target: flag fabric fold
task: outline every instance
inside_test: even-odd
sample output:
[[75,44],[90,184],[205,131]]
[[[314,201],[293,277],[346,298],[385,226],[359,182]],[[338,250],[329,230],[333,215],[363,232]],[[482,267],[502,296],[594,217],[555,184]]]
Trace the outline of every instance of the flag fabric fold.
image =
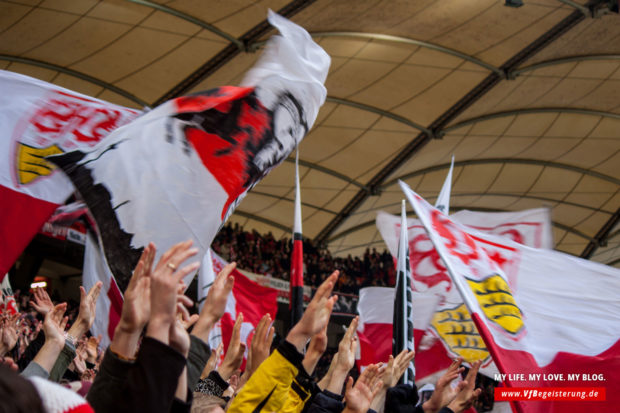
[[139,116],[140,111],[123,107],[77,93],[58,86],[19,74],[0,70],[0,129],[2,136],[0,140],[0,200],[0,273],[0,281],[8,270],[39,229],[59,205],[63,204],[74,190],[71,181],[44,158],[49,155],[65,153],[76,149],[89,150],[114,130]]
[[[444,261],[454,284],[458,290],[477,329],[499,370],[505,384],[513,388],[536,388],[544,390],[600,387],[609,388],[620,381],[620,270],[551,250],[530,248],[507,239],[480,232],[455,222],[431,206],[401,181],[401,187],[427,231],[433,244]],[[517,410],[524,412],[566,412],[614,411],[620,403],[620,393],[607,390],[605,402],[582,400],[574,402],[526,401],[513,402]],[[498,264],[498,257],[509,258],[514,264],[507,270]]]
[[249,191],[273,168],[283,161],[299,143],[312,126],[326,93],[323,84],[331,59],[300,26],[272,13],[268,19],[282,34],[271,38],[256,66],[249,71],[241,87],[227,86],[168,101],[130,124],[115,131],[106,140],[89,152],[77,151],[48,158],[69,176],[95,218],[108,263],[122,290],[126,288],[128,278],[144,247],[153,241],[158,249],[158,255],[177,243],[191,238],[199,251],[198,258],[202,258],[218,230]]

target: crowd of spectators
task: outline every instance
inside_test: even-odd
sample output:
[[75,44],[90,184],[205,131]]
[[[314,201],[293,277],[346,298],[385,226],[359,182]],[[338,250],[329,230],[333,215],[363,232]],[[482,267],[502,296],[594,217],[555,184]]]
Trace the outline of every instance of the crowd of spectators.
[[[212,329],[226,311],[226,305],[234,283],[234,263],[227,265],[215,278],[200,314],[189,315],[193,301],[185,296],[183,278],[197,271],[198,263],[183,264],[198,252],[189,241],[173,246],[155,263],[155,247],[151,244],[145,249],[125,291],[122,312],[108,349],[99,348],[100,339],[89,334],[95,320],[97,301],[103,285],[99,281],[88,293],[80,287],[80,303],[71,308],[65,303],[54,302],[42,288],[16,296],[19,308],[4,305],[0,312],[0,411],[46,413],[92,412],[115,413],[146,411],[151,413],[190,412],[238,412],[263,411],[320,413],[325,412],[365,413],[372,412],[455,413],[470,408],[482,391],[475,388],[475,378],[481,362],[474,363],[463,381],[456,387],[450,385],[463,371],[460,359],[456,360],[438,381],[430,398],[419,405],[415,385],[397,383],[415,355],[411,352],[404,351],[383,363],[367,366],[359,375],[350,373],[355,369],[357,317],[353,318],[337,349],[327,353],[327,325],[338,296],[332,294],[340,275],[336,270],[320,284],[298,323],[274,346],[274,330],[270,314],[265,314],[257,325],[250,343],[240,342],[243,314],[238,314],[223,358],[207,344]],[[322,356],[330,362],[326,369],[316,369]]]
[[[328,249],[315,246],[311,240],[305,238],[303,242],[304,270],[304,283],[313,287],[319,286],[333,270],[340,270],[340,275],[335,290],[342,293],[358,294],[360,288],[371,286],[395,286],[395,271],[394,260],[391,254],[385,250],[380,253],[374,248],[366,250],[363,257],[333,257]],[[254,230],[246,231],[238,223],[232,224],[228,223],[219,232],[212,244],[212,249],[226,260],[230,262],[235,261],[240,268],[256,273],[282,279],[289,281],[290,267],[291,263],[292,243],[290,238],[283,238],[276,240],[271,231],[263,236]]]

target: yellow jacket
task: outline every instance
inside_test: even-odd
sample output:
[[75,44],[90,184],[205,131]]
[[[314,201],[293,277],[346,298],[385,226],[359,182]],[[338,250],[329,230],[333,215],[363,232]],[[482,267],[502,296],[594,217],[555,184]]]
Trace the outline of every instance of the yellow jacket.
[[310,397],[311,393],[305,380],[298,379],[307,375],[301,364],[303,357],[292,344],[285,341],[259,366],[235,398],[226,412],[231,413],[286,412],[301,412],[305,403]]

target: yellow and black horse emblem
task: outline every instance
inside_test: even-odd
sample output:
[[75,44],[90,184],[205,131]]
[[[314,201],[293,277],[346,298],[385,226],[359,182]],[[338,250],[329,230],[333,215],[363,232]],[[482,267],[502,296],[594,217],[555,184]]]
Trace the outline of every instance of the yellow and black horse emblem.
[[508,285],[504,279],[498,275],[495,274],[480,281],[466,279],[478,302],[481,309],[487,318],[510,334],[515,335],[519,333],[524,326],[522,317],[522,313],[517,304]]
[[28,184],[40,177],[49,175],[56,167],[45,159],[46,156],[60,154],[64,152],[58,145],[51,145],[45,148],[40,148],[34,147],[21,143],[19,143],[17,151],[17,170],[19,183],[23,185]]
[[474,324],[469,312],[463,303],[455,308],[445,310],[435,313],[431,323],[432,327],[448,347],[452,353],[462,357],[465,361],[470,363],[479,360],[484,360],[489,357],[489,353],[485,346],[483,341]]

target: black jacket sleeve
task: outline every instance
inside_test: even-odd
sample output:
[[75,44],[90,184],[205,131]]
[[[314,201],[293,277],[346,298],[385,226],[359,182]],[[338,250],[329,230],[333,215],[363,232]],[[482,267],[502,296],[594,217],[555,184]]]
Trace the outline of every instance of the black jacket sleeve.
[[327,390],[323,390],[323,391],[315,395],[308,407],[305,411],[308,413],[340,413],[344,409],[343,398],[341,395],[335,394]]
[[190,348],[187,361],[187,378],[188,388],[194,389],[198,382],[201,374],[211,354],[211,350],[209,345],[194,335],[190,335]]
[[119,401],[124,399],[125,387],[128,373],[134,362],[122,360],[113,353],[108,348],[105,353],[98,372],[86,398],[96,413],[117,412]]

